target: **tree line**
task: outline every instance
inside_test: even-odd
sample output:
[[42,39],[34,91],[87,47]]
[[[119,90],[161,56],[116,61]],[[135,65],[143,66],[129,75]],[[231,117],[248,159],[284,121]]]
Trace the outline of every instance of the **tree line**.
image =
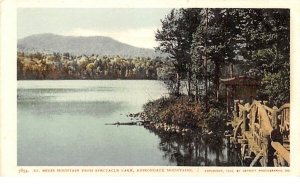
[[84,55],[80,56],[73,56],[68,53],[62,53],[44,54],[39,52],[27,54],[19,52],[17,59],[17,76],[19,80],[34,79],[100,79],[156,79],[163,76],[161,71],[163,63],[168,61],[168,59],[159,57],[153,58],[138,57],[134,58],[126,58],[118,56],[104,56],[94,55],[88,56]]
[[290,96],[290,15],[289,9],[243,9],[197,8],[188,8],[186,9],[174,9],[161,20],[162,27],[156,31],[155,39],[160,43],[156,50],[169,54],[173,67],[174,65],[173,75],[170,80],[170,92],[176,96],[180,96],[183,92],[182,84],[186,82],[186,91],[188,96],[194,97],[196,101],[220,101],[220,78],[226,78],[238,75],[243,75],[259,79],[261,83],[256,97],[261,100],[268,100],[271,104],[276,105],[289,102]]

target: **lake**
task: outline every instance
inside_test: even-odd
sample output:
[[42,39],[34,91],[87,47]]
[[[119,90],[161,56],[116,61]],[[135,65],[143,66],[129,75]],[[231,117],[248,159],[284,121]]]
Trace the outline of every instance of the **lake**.
[[[19,166],[174,166],[179,165],[224,166],[233,165],[232,161],[228,155],[228,151],[223,143],[217,147],[205,146],[202,140],[175,138],[169,139],[141,126],[126,126],[106,125],[110,123],[131,121],[130,113],[142,112],[142,105],[150,100],[154,100],[167,95],[167,89],[161,81],[149,80],[58,80],[52,81],[45,80],[41,81],[18,81],[17,118],[17,161]],[[185,157],[191,155],[191,144],[199,144],[197,154],[190,157]],[[178,147],[173,151],[169,151],[174,144]],[[184,150],[189,147],[188,153]]]

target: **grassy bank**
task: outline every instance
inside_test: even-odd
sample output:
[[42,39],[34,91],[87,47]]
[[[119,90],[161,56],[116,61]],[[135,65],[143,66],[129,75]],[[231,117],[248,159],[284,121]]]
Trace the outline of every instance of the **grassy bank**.
[[199,132],[202,134],[210,134],[215,135],[224,132],[226,124],[226,117],[225,108],[222,108],[222,105],[211,104],[207,112],[201,103],[197,103],[193,100],[187,96],[175,97],[170,97],[163,97],[155,101],[151,101],[144,105],[144,109],[145,119],[146,120],[151,122],[149,126],[153,129],[184,135],[192,133]]

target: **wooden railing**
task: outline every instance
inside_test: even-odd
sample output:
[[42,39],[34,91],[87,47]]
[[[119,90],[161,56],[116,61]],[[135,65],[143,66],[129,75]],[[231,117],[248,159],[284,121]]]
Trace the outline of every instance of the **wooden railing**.
[[241,101],[234,101],[234,107],[232,124],[233,128],[233,134],[231,138],[231,142],[240,145],[242,158],[245,165],[257,166],[259,161],[261,166],[290,166],[289,149],[290,111],[290,105],[287,103],[280,107],[281,108],[275,107],[271,108],[267,106],[268,102],[255,101],[250,105],[249,103],[245,104]]

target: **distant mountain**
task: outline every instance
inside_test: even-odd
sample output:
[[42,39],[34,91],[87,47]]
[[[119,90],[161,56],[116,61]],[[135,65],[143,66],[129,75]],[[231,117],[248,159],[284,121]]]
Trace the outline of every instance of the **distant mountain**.
[[158,53],[151,49],[141,48],[136,47],[120,42],[109,37],[100,36],[86,37],[63,36],[59,35],[49,34],[35,34],[18,40],[18,52],[24,52],[31,53],[38,52],[53,53],[53,52],[66,53],[67,52],[74,55],[89,55],[94,54],[111,56],[112,55],[117,55],[129,57],[150,57],[163,56],[162,54]]

